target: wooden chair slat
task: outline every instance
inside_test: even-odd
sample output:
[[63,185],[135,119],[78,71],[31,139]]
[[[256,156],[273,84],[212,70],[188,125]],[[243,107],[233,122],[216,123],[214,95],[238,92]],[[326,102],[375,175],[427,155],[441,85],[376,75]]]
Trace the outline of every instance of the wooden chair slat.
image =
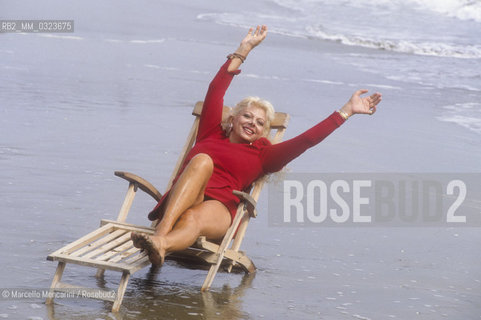
[[125,231],[123,230],[116,230],[104,235],[100,238],[93,241],[89,243],[85,243],[85,245],[77,250],[70,252],[71,257],[72,256],[82,256],[88,252],[95,250],[98,247],[103,245],[104,244],[109,242],[125,233]]
[[107,259],[110,262],[116,263],[128,258],[137,253],[138,253],[138,248],[131,246],[132,247],[128,248],[122,252],[112,257]]
[[81,257],[88,258],[92,258],[96,256],[98,256],[110,250],[115,250],[118,246],[130,241],[130,233],[125,230],[116,230],[116,232],[119,231],[121,235],[113,239],[95,250],[91,251]]

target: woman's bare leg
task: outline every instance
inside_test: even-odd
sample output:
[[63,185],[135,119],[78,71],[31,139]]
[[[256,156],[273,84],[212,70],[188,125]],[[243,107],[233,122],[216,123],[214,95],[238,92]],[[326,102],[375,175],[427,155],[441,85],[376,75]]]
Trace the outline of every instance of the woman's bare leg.
[[216,200],[208,200],[197,205],[189,209],[182,214],[171,232],[164,235],[156,235],[150,236],[143,234],[134,233],[132,238],[137,246],[145,250],[149,256],[149,259],[152,264],[158,266],[162,265],[165,257],[168,253],[185,249],[194,244],[199,236],[205,236],[209,239],[221,239],[229,228],[231,223],[231,218],[229,210],[220,202]]
[[227,208],[220,201],[212,200],[203,202],[205,189],[213,171],[213,163],[211,157],[205,154],[199,154],[192,158],[172,188],[164,208],[164,215],[157,226],[153,236],[149,237],[143,234],[131,233],[134,246],[145,249],[148,253],[151,262],[155,265],[161,265],[166,253],[184,249],[194,243],[198,236],[204,235],[210,238],[219,238],[225,233],[230,224],[230,214]]
[[209,239],[219,239],[223,237],[231,224],[231,218],[229,210],[220,202],[216,200],[207,200],[189,209],[182,214],[171,232],[164,235],[155,234],[151,236],[144,234],[136,233],[132,233],[132,239],[135,246],[144,249],[147,253],[152,264],[158,266],[162,265],[166,254],[175,251],[179,251],[187,248],[193,244],[199,236],[205,236]]
[[199,154],[192,158],[172,188],[165,204],[163,217],[156,227],[155,235],[165,235],[170,232],[179,218],[187,209],[200,203],[204,200],[204,194],[207,183],[211,176],[213,171],[213,163],[211,158],[206,154]]
[[165,250],[164,254],[170,252],[183,250],[194,244],[199,236],[204,236],[212,240],[222,239],[231,224],[231,216],[229,210],[220,202],[216,200],[207,200],[187,210],[179,219],[171,232],[164,236],[160,236],[155,240],[156,236],[152,237],[153,242],[158,241],[163,250]]

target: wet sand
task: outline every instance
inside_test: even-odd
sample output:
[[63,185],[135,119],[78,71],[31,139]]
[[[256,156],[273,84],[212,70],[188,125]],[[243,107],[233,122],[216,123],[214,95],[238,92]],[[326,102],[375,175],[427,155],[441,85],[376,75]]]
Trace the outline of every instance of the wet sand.
[[[45,260],[48,254],[96,228],[101,218],[115,219],[127,186],[125,182],[113,176],[114,169],[135,172],[163,190],[192,121],[190,113],[195,102],[202,99],[209,82],[228,53],[234,50],[245,32],[242,28],[228,27],[197,19],[198,14],[224,8],[224,3],[209,4],[209,8],[199,1],[185,6],[172,1],[160,4],[140,3],[133,9],[127,4],[107,3],[90,17],[93,1],[68,9],[53,1],[37,15],[54,5],[60,13],[76,20],[76,39],[35,35],[2,34],[0,93],[0,197],[2,216],[0,243],[2,273],[0,280],[2,288],[49,288],[56,264]],[[40,299],[0,299],[0,318],[15,319],[380,319],[481,319],[480,228],[283,228],[269,227],[267,192],[263,192],[259,205],[260,217],[250,225],[244,247],[259,268],[253,277],[244,277],[240,274],[218,274],[210,293],[202,294],[198,291],[207,272],[182,268],[169,261],[160,271],[142,270],[131,277],[120,313],[111,314],[111,304],[92,300],[60,299],[50,308]],[[421,88],[380,78],[374,74],[343,63],[343,57],[369,49],[347,48],[339,44],[286,37],[271,33],[265,43],[254,51],[233,83],[225,102],[232,105],[246,95],[259,95],[273,102],[278,110],[290,113],[292,118],[286,138],[292,137],[324,118],[346,101],[355,89],[363,87],[384,92],[384,101],[375,117],[359,117],[351,120],[321,144],[288,166],[294,172],[478,172],[481,158],[479,137],[461,128],[435,120],[437,104],[457,98],[446,92],[427,92]],[[115,288],[121,274],[108,271],[102,281],[95,279],[95,270],[68,265],[63,280],[91,287]],[[138,195],[128,220],[133,223],[149,224],[145,216],[155,203],[145,195]],[[18,15],[21,9],[10,3],[9,15]],[[109,19],[100,19],[101,11],[113,10]],[[119,24],[123,21],[132,22],[125,29]],[[373,52],[380,58],[386,53]]]

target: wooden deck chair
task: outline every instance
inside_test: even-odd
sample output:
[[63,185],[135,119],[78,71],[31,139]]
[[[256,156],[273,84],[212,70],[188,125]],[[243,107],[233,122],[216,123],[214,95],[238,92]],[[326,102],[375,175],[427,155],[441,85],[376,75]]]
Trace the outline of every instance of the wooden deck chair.
[[[123,273],[116,293],[113,297],[110,290],[102,294],[88,295],[89,297],[113,302],[112,312],[119,311],[130,275],[150,264],[148,256],[133,246],[130,236],[132,231],[150,234],[154,233],[155,220],[150,227],[130,224],[125,222],[138,188],[151,196],[158,202],[161,198],[161,194],[151,183],[131,173],[116,171],[115,174],[129,182],[127,193],[116,221],[102,220],[98,229],[48,255],[47,260],[59,262],[52,281],[49,298],[45,301],[48,305],[52,303],[55,292],[87,289],[82,287],[60,282],[67,263],[71,263],[96,268],[98,277],[102,276],[105,270],[113,270]],[[209,265],[210,269],[201,289],[208,290],[220,266],[225,265],[229,273],[233,267],[239,267],[248,273],[255,272],[255,266],[245,253],[239,250],[246,231],[249,220],[257,215],[255,206],[265,181],[264,177],[255,182],[250,194],[239,191],[233,191],[241,200],[236,216],[231,226],[220,244],[207,241],[204,237],[200,237],[194,245],[186,250],[168,256],[169,259],[197,259]],[[168,190],[181,167],[182,163],[195,142],[203,102],[197,102],[192,113],[195,118],[186,143],[177,162],[167,187]],[[273,144],[281,141],[289,119],[288,114],[277,112],[274,120],[271,124],[271,130],[269,138]],[[227,117],[231,109],[224,105],[223,118]]]

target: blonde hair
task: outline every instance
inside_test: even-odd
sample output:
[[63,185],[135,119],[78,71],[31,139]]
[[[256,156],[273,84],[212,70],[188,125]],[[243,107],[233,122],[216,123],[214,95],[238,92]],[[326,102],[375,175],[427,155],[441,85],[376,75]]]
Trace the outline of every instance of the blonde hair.
[[271,122],[274,120],[275,114],[275,110],[273,106],[269,101],[254,96],[250,96],[245,98],[238,102],[234,108],[232,109],[230,114],[227,119],[223,125],[224,131],[226,131],[226,135],[230,134],[229,129],[229,123],[230,119],[236,116],[242,112],[246,108],[250,106],[261,108],[265,112],[266,116],[266,121],[264,125],[264,129],[263,136],[266,137],[270,129]]

